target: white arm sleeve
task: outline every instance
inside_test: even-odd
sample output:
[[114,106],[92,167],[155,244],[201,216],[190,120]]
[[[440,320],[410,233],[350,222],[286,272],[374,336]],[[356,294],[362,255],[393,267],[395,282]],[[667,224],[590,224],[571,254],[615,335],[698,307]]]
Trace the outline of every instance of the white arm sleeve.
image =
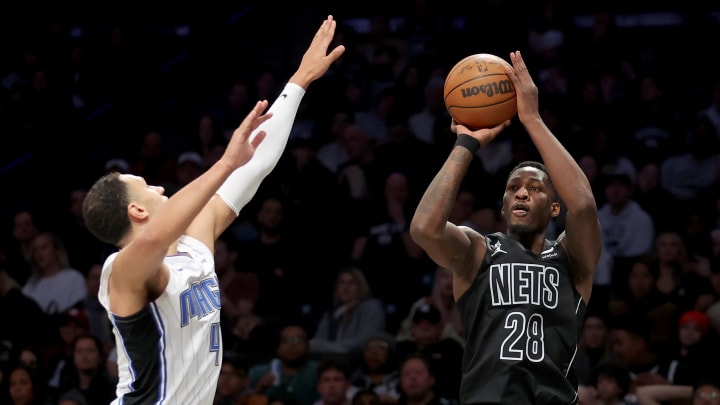
[[252,139],[260,130],[266,131],[266,137],[257,148],[251,160],[234,171],[219,188],[217,193],[230,208],[238,215],[240,211],[251,199],[258,189],[262,181],[274,168],[282,155],[286,145],[301,101],[305,93],[303,88],[293,83],[287,83],[280,95],[271,106],[268,111],[273,113],[272,117],[257,128],[251,136]]

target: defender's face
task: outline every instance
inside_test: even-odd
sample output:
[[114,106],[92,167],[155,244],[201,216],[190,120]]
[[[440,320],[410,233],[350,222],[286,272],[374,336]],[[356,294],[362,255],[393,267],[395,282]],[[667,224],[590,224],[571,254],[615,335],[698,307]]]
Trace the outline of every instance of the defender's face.
[[142,177],[128,174],[123,174],[118,177],[127,184],[131,201],[135,201],[140,204],[145,205],[149,208],[152,208],[162,203],[168,199],[168,197],[164,195],[164,187],[148,185]]
[[532,167],[523,167],[513,172],[507,182],[503,198],[502,215],[508,225],[508,233],[521,235],[542,232],[547,226],[551,217],[556,217],[559,213],[559,204],[553,202],[553,191],[544,172]]

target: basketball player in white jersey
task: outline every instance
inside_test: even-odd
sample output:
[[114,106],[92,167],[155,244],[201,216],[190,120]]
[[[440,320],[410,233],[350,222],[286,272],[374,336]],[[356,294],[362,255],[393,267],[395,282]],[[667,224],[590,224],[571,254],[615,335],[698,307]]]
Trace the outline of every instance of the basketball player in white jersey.
[[220,300],[218,280],[214,270],[213,250],[216,239],[230,225],[256,192],[261,182],[277,164],[285,147],[300,103],[309,85],[326,73],[332,63],[341,56],[345,48],[341,44],[328,52],[337,25],[330,15],[317,31],[298,68],[268,111],[268,100],[259,101],[233,134],[222,157],[203,174],[169,198],[163,195],[164,188],[146,184],[143,178],[127,174],[110,173],[101,178],[93,185],[84,202],[83,212],[89,230],[100,240],[117,246],[120,250],[108,257],[103,267],[99,297],[113,324],[118,356],[119,379],[114,404],[212,404],[223,357],[219,322]]

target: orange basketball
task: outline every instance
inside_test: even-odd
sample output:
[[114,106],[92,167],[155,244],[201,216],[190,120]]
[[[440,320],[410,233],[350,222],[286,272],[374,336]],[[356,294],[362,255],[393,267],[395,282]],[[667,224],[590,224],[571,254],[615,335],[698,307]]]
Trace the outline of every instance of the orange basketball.
[[481,53],[469,56],[461,60],[451,69],[446,78],[444,86],[444,97],[445,105],[449,113],[456,122],[472,129],[476,129],[493,127],[515,116],[517,112],[516,93],[512,82],[506,73],[505,67],[509,63],[500,57],[490,54]]

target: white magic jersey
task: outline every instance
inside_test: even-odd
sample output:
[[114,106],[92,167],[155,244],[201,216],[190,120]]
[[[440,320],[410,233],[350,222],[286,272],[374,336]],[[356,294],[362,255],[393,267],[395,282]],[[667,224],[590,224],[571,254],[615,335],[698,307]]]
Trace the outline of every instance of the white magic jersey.
[[216,389],[222,357],[222,348],[220,326],[220,295],[217,277],[214,270],[214,257],[209,248],[199,241],[188,236],[183,236],[179,239],[178,254],[166,257],[164,262],[170,269],[169,282],[163,294],[136,314],[126,317],[113,316],[109,310],[108,283],[116,253],[109,256],[103,267],[98,299],[105,308],[113,325],[118,358],[119,380],[116,391],[118,397],[112,404],[155,404],[170,405],[179,404],[208,405],[212,404]]

